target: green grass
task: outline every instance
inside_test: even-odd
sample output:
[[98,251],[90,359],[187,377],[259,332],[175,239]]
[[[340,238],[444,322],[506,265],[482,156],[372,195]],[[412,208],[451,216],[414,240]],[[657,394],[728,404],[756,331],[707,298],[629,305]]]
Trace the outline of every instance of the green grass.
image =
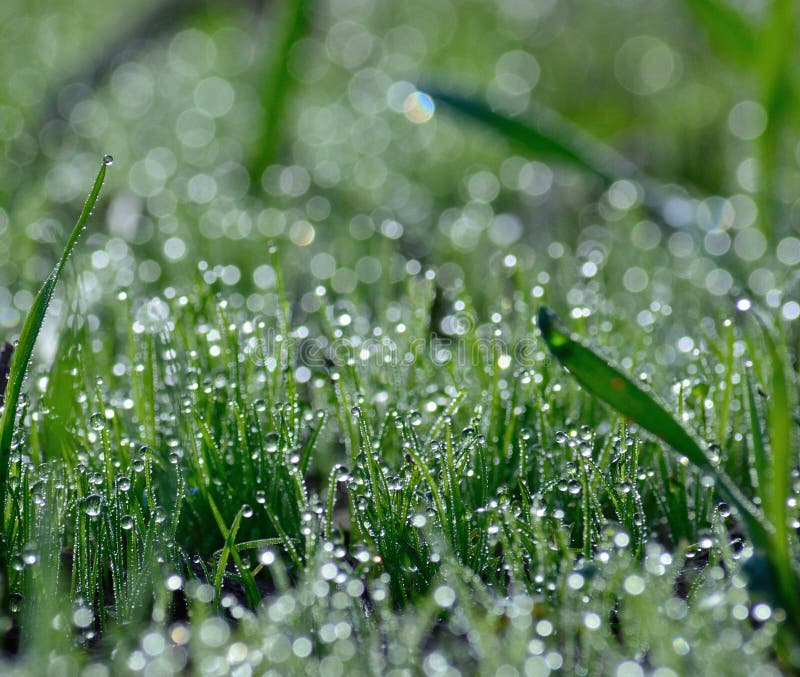
[[[88,0],[14,23],[4,36],[31,65],[0,82],[0,127],[7,136],[0,185],[0,326],[14,345],[0,422],[0,674],[427,675],[772,675],[800,670],[800,499],[797,234],[796,9],[786,0],[763,6],[708,0],[610,8],[531,5],[473,3],[454,20],[445,5],[286,2],[201,8],[181,2],[157,7],[158,30],[125,21],[90,69],[91,88],[62,83],[75,55],[61,44],[62,31],[103,42],[103,17]],[[81,211],[77,202],[96,160],[90,150],[109,144],[118,162],[104,161]],[[411,82],[432,83],[433,110]],[[62,28],[77,10],[91,26]]]
[[[793,373],[786,370],[779,337],[759,324],[717,327],[747,342],[749,350],[716,363],[702,352],[684,364],[703,389],[667,391],[668,377],[655,380],[662,402],[567,334],[547,310],[538,309],[540,335],[529,321],[537,307],[521,299],[516,313],[465,329],[447,357],[437,352],[429,334],[432,280],[409,278],[398,285],[401,317],[371,319],[390,341],[379,355],[367,353],[345,320],[324,309],[299,334],[286,314],[259,319],[237,313],[203,287],[188,296],[152,300],[132,314],[126,298],[105,330],[128,342],[127,348],[92,350],[85,327],[67,330],[54,364],[43,374],[46,385],[33,403],[23,402],[9,460],[6,523],[10,622],[23,630],[18,670],[52,669],[59,660],[81,665],[99,652],[120,670],[137,670],[149,662],[164,670],[247,661],[281,670],[385,672],[429,662],[488,673],[513,664],[535,670],[610,672],[646,653],[649,666],[684,672],[729,670],[746,675],[765,660],[794,661],[796,537],[783,526],[796,517],[795,484],[790,483]],[[300,336],[328,347],[328,358],[298,380]],[[642,333],[599,311],[586,327],[614,326],[627,345],[637,346]],[[677,410],[705,435],[720,433],[709,452],[675,418]],[[524,300],[526,289],[510,278],[508,292]],[[755,401],[755,384],[772,394],[763,406]],[[731,537],[740,519],[749,541]],[[546,357],[549,349],[570,372],[570,377]],[[729,652],[746,648],[731,669]],[[635,427],[661,438],[685,459]],[[106,167],[86,204],[93,205]],[[272,259],[280,281],[280,249]],[[593,331],[595,343],[611,334]]]

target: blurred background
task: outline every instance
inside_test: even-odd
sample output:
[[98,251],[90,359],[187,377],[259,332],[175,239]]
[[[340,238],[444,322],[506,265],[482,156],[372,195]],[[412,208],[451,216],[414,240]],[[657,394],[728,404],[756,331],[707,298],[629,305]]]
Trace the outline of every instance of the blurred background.
[[[644,327],[671,313],[679,336],[682,318],[696,318],[697,308],[751,297],[797,319],[796,265],[800,262],[800,162],[796,22],[797,7],[783,0],[600,0],[592,3],[558,0],[450,0],[191,1],[3,0],[0,14],[0,333],[14,336],[35,292],[60,251],[105,152],[115,157],[99,207],[71,267],[70,300],[93,327],[103,304],[125,289],[140,300],[159,292],[168,298],[202,283],[219,289],[242,313],[270,314],[277,304],[268,246],[275,241],[297,315],[314,313],[320,305],[319,285],[366,312],[392,305],[396,285],[434,265],[443,297],[468,290],[481,313],[496,307],[513,276],[532,292],[558,280],[561,300],[572,308],[610,302],[631,312]],[[478,122],[456,114],[416,90],[431,87],[463,96],[525,122],[543,105],[634,162],[673,197],[658,215],[647,209],[636,180],[605,181],[575,164],[538,152]]]

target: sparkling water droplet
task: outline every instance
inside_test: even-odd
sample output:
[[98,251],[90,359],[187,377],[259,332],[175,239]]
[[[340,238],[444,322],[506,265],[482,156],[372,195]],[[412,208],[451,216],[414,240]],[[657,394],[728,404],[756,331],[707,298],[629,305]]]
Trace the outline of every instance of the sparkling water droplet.
[[244,504],[242,507],[242,514],[244,518],[248,518],[252,517],[253,513],[253,508],[248,504]]
[[9,597],[9,608],[12,613],[18,613],[22,606],[23,600],[23,596],[19,593],[12,593]]
[[279,434],[276,432],[270,432],[265,436],[264,447],[267,452],[272,453],[277,452],[279,445]]
[[107,166],[111,166],[113,164],[114,160],[112,156],[106,153],[103,157],[103,164]]
[[94,615],[91,609],[84,606],[76,608],[73,614],[72,619],[75,626],[79,628],[87,628],[94,622]]
[[95,430],[100,431],[104,429],[106,425],[106,419],[104,414],[100,412],[96,412],[91,415],[90,419],[90,423],[91,427]]
[[84,500],[84,510],[85,514],[91,517],[95,517],[100,514],[102,505],[102,500],[100,495],[96,494],[88,495]]
[[131,530],[134,526],[134,518],[130,515],[123,515],[120,521],[120,525],[123,530],[127,531]]

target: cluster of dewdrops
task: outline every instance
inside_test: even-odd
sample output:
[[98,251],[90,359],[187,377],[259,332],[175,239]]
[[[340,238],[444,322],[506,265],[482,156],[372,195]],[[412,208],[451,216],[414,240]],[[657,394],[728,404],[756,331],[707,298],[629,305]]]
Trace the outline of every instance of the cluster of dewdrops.
[[[130,138],[130,149],[122,145],[115,168],[125,187],[110,198],[105,231],[91,234],[91,268],[81,273],[84,289],[167,283],[224,239],[235,260],[216,263],[203,275],[230,287],[268,288],[270,273],[261,263],[246,263],[249,241],[283,237],[299,248],[301,267],[342,295],[391,275],[387,262],[369,252],[334,251],[330,233],[345,227],[352,239],[427,239],[432,227],[457,252],[482,252],[485,244],[509,250],[524,271],[538,258],[527,231],[540,227],[536,219],[558,200],[577,210],[591,194],[591,182],[532,158],[512,154],[493,168],[477,164],[452,180],[458,192],[456,203],[439,205],[425,181],[412,178],[419,170],[441,171],[468,147],[463,134],[443,121],[430,96],[411,83],[430,59],[448,53],[456,30],[442,8],[408,6],[385,31],[371,3],[332,5],[316,32],[294,46],[287,66],[301,85],[294,118],[292,155],[252,179],[245,168],[260,114],[256,88],[251,81],[258,69],[259,37],[235,22],[210,32],[188,27],[134,61],[117,64],[101,96],[91,96],[87,86],[71,84],[57,95],[57,120],[37,140],[24,130],[25,107],[40,104],[46,92],[46,76],[59,62],[52,43],[33,52],[34,67],[18,69],[4,86],[21,107],[4,106],[7,138],[18,147],[11,160],[23,168],[33,163],[36,147],[54,160],[44,182],[50,202],[71,204],[86,191],[74,158],[87,165],[95,159],[80,153],[77,138]],[[617,262],[598,249],[579,264],[581,278],[619,277],[630,294],[654,294],[669,277],[683,278],[716,297],[733,293],[741,283],[788,321],[800,318],[800,305],[786,293],[787,273],[800,262],[800,239],[790,234],[769,243],[759,228],[756,202],[758,166],[748,149],[765,131],[766,113],[758,101],[733,101],[723,117],[726,130],[742,149],[735,168],[737,192],[696,201],[678,193],[664,207],[665,228],[639,218],[644,189],[632,180],[612,183],[596,205],[597,223],[581,223],[581,231],[597,227],[630,235],[630,243],[653,260],[650,265]],[[497,110],[524,115],[543,80],[554,77],[522,36],[548,25],[548,35],[563,33],[564,25],[553,20],[554,2],[532,11],[515,2],[496,11],[486,30],[498,40],[473,47],[472,58],[488,63],[486,97]],[[653,35],[630,35],[615,49],[610,70],[621,90],[637,97],[657,97],[684,85],[697,95],[676,47]],[[20,272],[10,260],[12,279],[0,285],[0,327],[17,327],[33,296],[19,280],[42,280],[48,261],[34,256]],[[64,226],[51,218],[34,218],[25,228],[29,239],[48,244],[58,241]],[[369,207],[357,213],[335,214],[333,194],[345,186]],[[32,45],[44,45],[45,23],[20,20],[13,31]],[[746,264],[746,280],[736,279],[723,259],[732,256]],[[556,241],[547,258],[569,260],[571,249]],[[9,230],[10,216],[0,209],[0,235]],[[672,260],[659,260],[656,252],[666,247]],[[247,298],[257,312],[258,296]],[[253,201],[251,183],[261,192]],[[709,111],[719,104],[712,96]]]

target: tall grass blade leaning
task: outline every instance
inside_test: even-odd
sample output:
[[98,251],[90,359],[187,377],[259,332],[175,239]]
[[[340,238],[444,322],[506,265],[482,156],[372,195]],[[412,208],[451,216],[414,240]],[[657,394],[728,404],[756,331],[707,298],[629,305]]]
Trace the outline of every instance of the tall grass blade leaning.
[[605,402],[621,414],[663,440],[688,458],[691,463],[713,476],[721,492],[736,506],[745,522],[752,531],[751,536],[758,545],[765,545],[769,534],[773,530],[760,512],[725,473],[714,463],[698,441],[649,393],[616,368],[601,358],[590,349],[571,337],[553,312],[546,308],[540,308],[538,315],[538,325],[549,349],[585,390]]
[[756,43],[756,33],[740,12],[735,9],[728,4],[717,0],[683,0],[683,3],[692,14],[705,33],[708,41],[718,54],[725,57],[743,67],[750,67],[755,63]]
[[[796,625],[800,620],[797,596],[797,576],[788,550],[785,525],[777,527],[760,512],[718,464],[714,463],[695,438],[650,394],[624,374],[569,335],[553,312],[541,307],[538,314],[538,324],[548,348],[584,389],[665,442],[684,455],[696,466],[713,477],[719,490],[737,509],[750,538],[760,553],[765,554],[771,573],[778,585],[778,598]],[[783,370],[771,337],[767,336],[768,355],[774,368],[781,372],[772,374],[776,399],[768,416],[771,444],[775,447],[774,472],[779,470],[788,476],[786,469],[790,433],[787,428],[789,406]],[[761,487],[768,495],[761,497],[769,518],[785,520],[785,513],[772,507],[785,496],[785,489]]]
[[562,161],[595,175],[608,184],[623,179],[636,182],[643,190],[644,204],[657,218],[662,219],[667,202],[673,191],[667,186],[644,172],[633,162],[579,126],[563,117],[558,112],[541,104],[531,105],[530,121],[511,117],[496,111],[477,99],[466,97],[454,92],[432,87],[425,90],[437,103],[474,120],[497,132],[510,142],[538,156]]
[[80,236],[96,203],[105,178],[107,168],[112,162],[111,156],[104,156],[95,181],[61,256],[34,299],[24,323],[10,365],[5,396],[5,406],[0,423],[0,505],[4,511],[14,430],[23,383],[29,365],[36,341],[44,321],[49,304],[64,267]]

